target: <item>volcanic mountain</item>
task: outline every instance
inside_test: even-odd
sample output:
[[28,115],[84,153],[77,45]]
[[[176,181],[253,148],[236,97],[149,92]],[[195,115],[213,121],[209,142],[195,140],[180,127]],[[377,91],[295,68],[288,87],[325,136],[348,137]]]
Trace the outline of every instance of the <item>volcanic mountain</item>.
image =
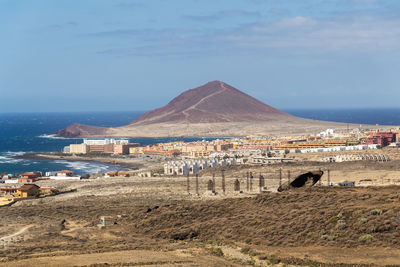
[[213,81],[199,87],[184,92],[174,99],[167,105],[161,108],[145,113],[131,123],[160,123],[176,121],[183,121],[189,123],[202,123],[233,122],[262,121],[284,116],[291,116],[285,113],[265,104],[227,84],[220,81]]
[[188,136],[226,136],[265,135],[285,131],[285,133],[308,132],[304,129],[324,128],[333,123],[308,120],[293,116],[267,105],[256,99],[221,81],[213,81],[204,85],[184,92],[163,107],[147,112],[125,126],[112,128],[106,128],[75,124],[57,132],[58,136],[69,137],[114,136],[149,137]]

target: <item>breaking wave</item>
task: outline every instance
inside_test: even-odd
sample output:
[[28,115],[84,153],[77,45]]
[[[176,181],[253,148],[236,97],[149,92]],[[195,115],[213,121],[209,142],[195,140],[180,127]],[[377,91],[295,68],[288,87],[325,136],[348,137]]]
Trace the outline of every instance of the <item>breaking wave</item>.
[[80,138],[68,138],[60,137],[55,134],[43,134],[36,137],[42,138],[53,139],[82,139]]

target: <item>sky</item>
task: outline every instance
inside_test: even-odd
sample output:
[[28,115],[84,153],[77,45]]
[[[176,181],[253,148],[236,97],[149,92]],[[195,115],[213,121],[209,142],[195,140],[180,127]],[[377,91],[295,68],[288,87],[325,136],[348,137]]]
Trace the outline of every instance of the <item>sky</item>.
[[148,110],[163,106],[182,92],[214,80],[221,80],[268,104],[280,109],[319,108],[400,108],[400,1],[394,0],[164,0],[75,0],[0,0],[0,112],[109,111],[123,111]]

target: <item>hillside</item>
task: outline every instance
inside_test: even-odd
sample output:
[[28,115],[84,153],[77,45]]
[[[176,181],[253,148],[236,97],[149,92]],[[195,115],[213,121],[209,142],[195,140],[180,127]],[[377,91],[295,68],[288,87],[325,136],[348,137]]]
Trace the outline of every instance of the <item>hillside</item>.
[[213,81],[204,85],[184,92],[169,102],[166,106],[147,112],[127,125],[122,127],[108,128],[97,127],[79,124],[72,125],[57,132],[58,136],[67,137],[112,136],[145,137],[195,136],[235,136],[304,133],[321,130],[327,127],[345,127],[345,124],[310,120],[293,116],[270,106],[256,99],[221,81]]
[[292,116],[263,103],[256,99],[246,94],[227,84],[220,81],[212,81],[200,87],[186,91],[174,99],[167,105],[161,108],[147,112],[131,123],[133,124],[138,123],[161,123],[175,121],[194,123],[236,122],[261,121],[266,121],[280,117],[292,117]]

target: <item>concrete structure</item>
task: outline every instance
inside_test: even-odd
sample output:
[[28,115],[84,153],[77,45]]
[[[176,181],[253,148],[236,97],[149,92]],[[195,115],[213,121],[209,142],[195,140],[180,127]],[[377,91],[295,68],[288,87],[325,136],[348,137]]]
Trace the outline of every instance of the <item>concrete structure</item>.
[[357,161],[368,160],[380,162],[385,162],[390,161],[389,157],[383,154],[361,154],[355,155],[349,154],[346,154],[342,155],[337,155],[323,158],[319,161],[324,162],[340,162]]
[[35,172],[26,172],[21,175],[21,176],[18,180],[18,182],[23,183],[29,183],[36,182],[41,177],[41,173]]
[[375,133],[370,133],[368,136],[361,138],[361,142],[368,145],[375,144],[379,145],[382,147],[387,146],[391,143],[397,142],[396,141],[396,133],[392,132],[377,132]]
[[127,139],[117,139],[113,138],[95,139],[90,139],[86,138],[83,140],[83,144],[90,145],[100,145],[117,144],[128,144],[129,142],[129,140]]
[[323,148],[315,148],[298,150],[299,153],[305,153],[324,152],[345,151],[355,150],[359,150],[376,149],[380,148],[380,145],[376,144],[372,144],[370,145],[366,145],[346,146],[331,147]]
[[[56,175],[52,175],[48,177],[51,179],[56,180],[80,180],[81,178],[81,176],[74,176],[74,172],[69,170],[61,170],[63,171],[58,171],[57,170]],[[54,174],[54,172],[51,173]]]
[[[129,143],[129,140],[123,139],[84,139],[84,143],[80,144],[70,144],[69,147],[68,153],[73,154],[99,153],[106,154],[130,154],[130,148],[140,146],[136,143]],[[65,148],[64,151],[68,151]]]
[[69,147],[69,153],[74,154],[84,154],[88,153],[88,145],[84,144],[71,144]]
[[164,164],[164,174],[169,175],[180,175],[195,174],[204,169],[208,168],[212,168],[218,166],[235,165],[237,160],[233,158],[229,158],[220,160],[216,159],[210,160],[199,160],[177,161],[171,161]]

